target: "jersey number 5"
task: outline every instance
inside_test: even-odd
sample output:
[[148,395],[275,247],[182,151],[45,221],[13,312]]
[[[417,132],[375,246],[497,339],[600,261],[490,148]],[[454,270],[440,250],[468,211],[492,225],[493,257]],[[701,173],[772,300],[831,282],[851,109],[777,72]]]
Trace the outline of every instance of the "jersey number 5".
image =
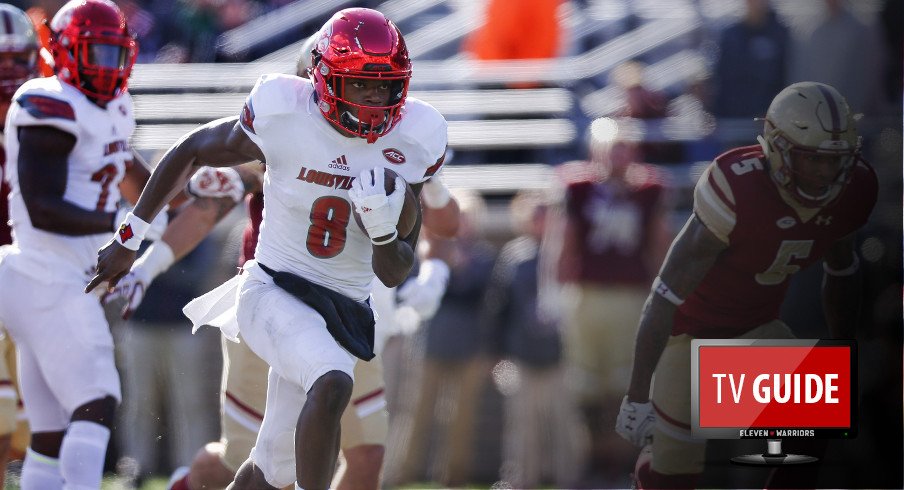
[[346,241],[346,229],[350,221],[351,207],[350,202],[335,196],[324,196],[315,200],[312,206],[310,216],[311,225],[308,232],[306,243],[308,251],[315,257],[323,259],[333,258],[343,251]]
[[800,270],[800,266],[789,263],[794,259],[803,259],[809,256],[812,248],[813,240],[787,240],[782,242],[775,258],[771,266],[765,271],[755,275],[755,280],[762,285],[775,285],[783,283],[787,276],[795,273]]

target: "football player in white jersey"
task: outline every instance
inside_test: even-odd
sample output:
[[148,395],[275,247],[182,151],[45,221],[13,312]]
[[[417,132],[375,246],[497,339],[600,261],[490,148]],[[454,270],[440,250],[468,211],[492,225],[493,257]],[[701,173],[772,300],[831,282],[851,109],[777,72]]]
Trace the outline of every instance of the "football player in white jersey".
[[[179,192],[192,168],[203,164],[227,166],[254,160],[265,162],[264,192],[267,202],[255,255],[234,284],[238,290],[235,314],[239,333],[243,340],[271,366],[265,415],[254,449],[235,477],[233,488],[280,488],[294,483],[297,488],[328,488],[339,447],[339,420],[350,398],[356,356],[366,360],[373,357],[373,315],[366,301],[374,275],[390,288],[403,282],[411,269],[420,226],[419,218],[409,236],[399,237],[396,229],[404,200],[405,180],[419,193],[421,184],[441,168],[446,145],[446,121],[432,106],[406,96],[412,67],[399,29],[378,12],[368,9],[346,9],[335,14],[321,30],[313,53],[312,80],[282,75],[263,75],[249,96],[240,116],[210,122],[185,136],[166,153],[154,172],[135,209],[120,226],[139,237],[170,195]],[[85,290],[89,291],[105,280],[113,284],[127,273],[136,256],[131,244],[118,235],[99,252],[98,273]],[[384,191],[383,167],[390,167],[401,176],[389,196]],[[360,216],[363,229],[352,224],[352,204]]]
[[[113,341],[98,296],[81,294],[96,265],[93,250],[104,243],[126,212],[117,208],[121,195],[134,201],[150,172],[137,164],[127,142],[135,127],[131,100],[125,88],[138,48],[118,7],[105,0],[74,0],[64,5],[50,23],[52,34],[50,46],[55,62],[55,77],[30,79],[15,92],[7,117],[4,143],[7,159],[6,177],[11,187],[9,215],[15,241],[0,252],[0,320],[18,346],[21,387],[25,408],[33,433],[22,472],[22,489],[99,488],[114,410],[120,397],[119,377],[114,364]],[[162,231],[166,219],[162,216],[154,228]]]

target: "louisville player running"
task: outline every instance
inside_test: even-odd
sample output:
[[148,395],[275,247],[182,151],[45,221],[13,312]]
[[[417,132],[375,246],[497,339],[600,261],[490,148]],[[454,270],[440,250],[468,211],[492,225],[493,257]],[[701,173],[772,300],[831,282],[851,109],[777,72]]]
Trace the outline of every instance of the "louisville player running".
[[[789,276],[822,258],[826,275],[822,291],[823,305],[832,337],[852,337],[858,310],[858,258],[854,251],[853,234],[866,222],[878,196],[875,171],[860,157],[860,142],[853,115],[845,99],[833,87],[812,81],[793,84],[776,95],[768,110],[760,145],[734,149],[716,158],[701,177],[695,190],[694,213],[674,242],[645,305],[638,332],[631,381],[616,424],[616,431],[638,446],[648,443],[652,433],[652,460],[642,452],[635,474],[639,488],[694,488],[704,468],[705,442],[690,438],[690,347],[692,338],[791,338],[791,330],[777,318],[789,281]],[[648,398],[654,370],[656,374],[651,403]]]
[[[121,194],[134,201],[150,172],[137,164],[128,143],[135,126],[131,99],[125,88],[138,48],[127,28],[124,16],[114,4],[104,0],[76,0],[63,5],[50,24],[56,76],[29,80],[15,93],[6,121],[5,146],[8,159],[6,171],[11,188],[9,214],[15,241],[0,261],[0,320],[16,342],[19,354],[21,387],[27,416],[33,432],[22,472],[22,489],[98,488],[115,408],[120,396],[119,378],[114,362],[112,338],[98,297],[80,292],[94,271],[95,257],[91,250],[105,243],[126,210],[117,209]],[[163,214],[148,235],[161,232],[166,220]]]
[[[195,198],[192,204],[182,209],[169,225],[161,240],[153,243],[118,284],[115,295],[128,297],[125,315],[138,308],[145,290],[157,276],[190,251],[232,207],[246,196],[249,219],[243,235],[240,265],[253,258],[263,214],[263,166],[253,163],[234,168],[201,167],[191,178],[187,189]],[[190,465],[174,472],[169,488],[179,490],[223,488],[231,482],[253,446],[262,421],[265,407],[268,366],[243,342],[230,342],[224,338],[222,343],[224,362],[221,398],[221,438],[200,450]],[[380,353],[371,362],[355,364],[355,381],[350,402],[342,416],[340,445],[345,463],[335,481],[336,489],[378,489],[388,427]],[[407,283],[418,290],[418,294],[399,294],[399,307],[410,306],[425,319],[434,312],[445,289],[448,268],[439,258],[429,258],[422,264],[420,274]],[[456,202],[435,175],[423,185],[424,227],[442,235],[455,235],[458,210]],[[394,293],[386,302],[377,290],[383,286],[375,281],[372,306],[380,319],[377,323],[376,347],[380,347],[381,330],[390,329],[396,301]]]
[[[340,419],[351,395],[355,355],[367,360],[373,357],[373,315],[366,301],[374,274],[387,286],[399,285],[411,270],[420,222],[407,237],[399,237],[396,228],[402,208],[406,180],[419,192],[421,183],[440,169],[446,144],[446,122],[435,109],[418,100],[405,98],[412,68],[400,31],[380,13],[369,9],[346,9],[335,14],[321,30],[313,54],[312,81],[287,75],[263,75],[249,96],[241,116],[214,121],[186,135],[162,158],[134,211],[121,226],[140,236],[148,221],[160,211],[168,195],[177,193],[193,166],[205,163],[223,166],[258,160],[266,163],[264,187],[267,203],[255,255],[232,285],[238,289],[235,317],[239,332],[223,331],[228,337],[238,334],[271,368],[263,423],[250,457],[236,475],[233,488],[281,488],[294,482],[297,488],[328,488],[339,447]],[[98,274],[87,287],[88,291],[104,280],[116,281],[128,271],[135,257],[131,239],[118,236],[99,252]],[[385,195],[382,167],[390,166],[400,175],[393,193]],[[364,230],[352,224],[352,204],[360,215]],[[338,311],[344,320],[326,322],[330,311]]]
[[[37,76],[38,43],[33,25],[25,13],[10,4],[0,4],[0,16],[5,20],[0,27],[0,139],[2,137],[6,116],[16,90],[26,81]],[[4,486],[6,462],[13,453],[23,454],[28,438],[28,427],[18,403],[19,398],[15,376],[15,347],[8,339],[5,333],[0,333],[0,488]],[[3,177],[5,165],[5,152],[0,142],[0,246],[12,244],[11,230],[8,225],[8,197],[11,190]]]

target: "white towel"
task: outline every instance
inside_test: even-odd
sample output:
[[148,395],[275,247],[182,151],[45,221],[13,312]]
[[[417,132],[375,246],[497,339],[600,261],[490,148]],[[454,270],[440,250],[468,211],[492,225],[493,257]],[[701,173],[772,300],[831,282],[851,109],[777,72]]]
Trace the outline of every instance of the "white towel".
[[237,297],[239,286],[243,278],[243,275],[236,275],[213,290],[189,302],[182,311],[192,322],[193,328],[191,332],[195,333],[202,325],[209,325],[221,329],[223,335],[231,341],[238,343],[239,328],[236,317]]

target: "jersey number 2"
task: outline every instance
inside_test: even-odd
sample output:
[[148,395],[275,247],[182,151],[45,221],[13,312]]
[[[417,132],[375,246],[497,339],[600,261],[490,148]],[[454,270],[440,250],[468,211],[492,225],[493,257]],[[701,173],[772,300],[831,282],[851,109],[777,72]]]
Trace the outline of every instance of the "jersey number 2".
[[310,215],[311,225],[309,229],[306,242],[308,251],[315,257],[323,259],[333,258],[344,250],[346,239],[346,231],[351,213],[351,204],[344,199],[334,196],[324,196],[315,200],[312,206]]
[[780,247],[772,264],[766,271],[756,274],[755,279],[760,285],[775,285],[783,283],[787,276],[795,273],[800,270],[800,266],[789,263],[794,259],[802,259],[806,258],[810,255],[813,243],[813,240],[786,240],[781,243]]

